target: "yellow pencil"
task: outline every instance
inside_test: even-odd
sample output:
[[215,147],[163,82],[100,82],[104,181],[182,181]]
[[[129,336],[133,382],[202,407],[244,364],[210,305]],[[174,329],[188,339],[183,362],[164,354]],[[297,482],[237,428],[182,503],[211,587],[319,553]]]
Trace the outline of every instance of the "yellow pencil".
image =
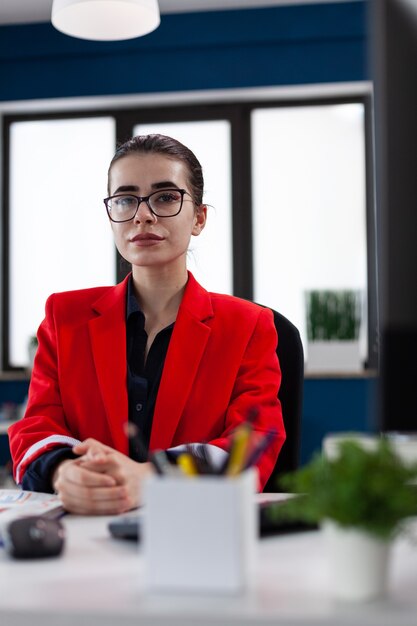
[[227,467],[226,474],[230,476],[234,476],[240,473],[244,468],[250,441],[251,427],[248,423],[243,423],[235,432],[233,438],[233,443]]
[[198,471],[194,460],[190,454],[184,452],[179,455],[177,459],[177,463],[178,465],[185,475],[189,476],[193,476],[193,477],[198,475]]

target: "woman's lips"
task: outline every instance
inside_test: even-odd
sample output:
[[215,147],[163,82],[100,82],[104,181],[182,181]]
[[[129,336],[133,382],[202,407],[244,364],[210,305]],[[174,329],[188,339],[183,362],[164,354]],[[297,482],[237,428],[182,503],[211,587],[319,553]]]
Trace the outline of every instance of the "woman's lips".
[[152,246],[157,244],[165,239],[160,236],[153,233],[142,233],[137,235],[130,239],[130,242],[137,246]]

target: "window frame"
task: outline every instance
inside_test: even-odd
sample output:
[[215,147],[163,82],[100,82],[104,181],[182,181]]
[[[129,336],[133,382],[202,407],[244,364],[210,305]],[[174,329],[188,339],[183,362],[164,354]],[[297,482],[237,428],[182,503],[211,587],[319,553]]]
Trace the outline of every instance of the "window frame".
[[[26,369],[10,365],[9,336],[10,313],[9,308],[10,278],[9,247],[10,213],[9,182],[10,127],[15,122],[102,117],[114,117],[116,126],[116,145],[130,138],[134,126],[141,123],[222,120],[228,120],[231,130],[232,256],[233,292],[236,296],[253,300],[254,265],[252,233],[252,201],[251,114],[253,109],[363,103],[365,113],[365,154],[366,206],[368,329],[368,359],[364,369],[378,369],[378,336],[376,230],[374,187],[373,114],[372,93],[348,95],[319,95],[300,97],[281,97],[277,96],[262,100],[256,99],[178,104],[166,103],[151,104],[147,103],[126,107],[97,108],[88,110],[63,110],[48,112],[5,114],[3,118],[2,199],[2,317],[1,340],[2,372],[20,372]],[[125,276],[129,269],[115,250],[117,283]]]

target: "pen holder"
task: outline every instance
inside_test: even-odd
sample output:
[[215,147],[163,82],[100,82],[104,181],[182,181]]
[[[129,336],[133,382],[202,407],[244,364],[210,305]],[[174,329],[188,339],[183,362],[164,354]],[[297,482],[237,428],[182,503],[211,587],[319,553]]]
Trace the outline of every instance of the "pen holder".
[[186,477],[154,476],[147,480],[144,493],[145,509],[143,535],[143,546],[147,572],[147,587],[152,591],[240,592],[248,586],[253,563],[257,533],[257,513],[255,500],[256,484],[256,470],[251,469],[235,477],[211,476]]

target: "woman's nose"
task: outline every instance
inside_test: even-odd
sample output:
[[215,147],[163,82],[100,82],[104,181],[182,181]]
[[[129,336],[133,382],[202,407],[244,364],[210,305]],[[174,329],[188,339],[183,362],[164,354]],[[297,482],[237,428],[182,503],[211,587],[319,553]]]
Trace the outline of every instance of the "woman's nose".
[[139,205],[136,213],[134,218],[134,222],[137,223],[148,222],[148,223],[156,221],[156,216],[152,212],[149,207],[146,201],[142,200]]

